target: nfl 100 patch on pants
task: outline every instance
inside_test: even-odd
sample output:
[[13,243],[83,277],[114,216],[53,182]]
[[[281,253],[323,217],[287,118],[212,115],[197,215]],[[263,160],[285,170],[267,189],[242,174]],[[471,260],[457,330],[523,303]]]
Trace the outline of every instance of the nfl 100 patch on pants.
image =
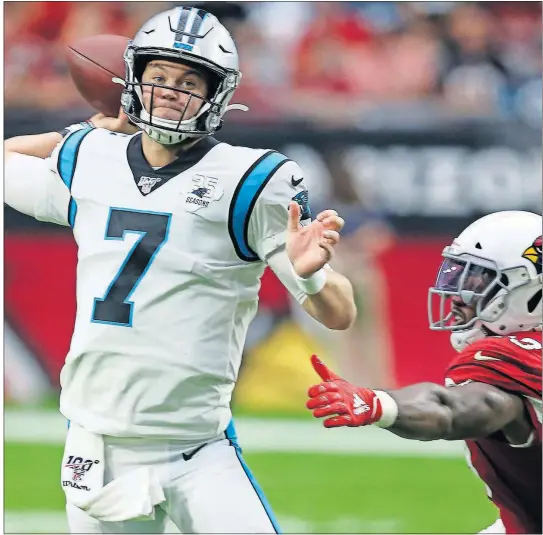
[[[124,478],[144,468],[148,468],[159,483],[163,494],[163,501],[154,507],[151,514],[145,519],[112,522],[97,519],[68,499],[67,508],[68,523],[71,533],[165,533],[168,518],[183,533],[279,533],[279,528],[267,501],[242,458],[240,449],[234,436],[189,448],[185,444],[172,440],[103,437],[103,481],[104,489],[113,482]],[[72,467],[75,453],[67,450],[63,462],[63,478],[69,479],[72,470],[81,493],[85,493],[92,473],[99,465],[93,464],[89,471],[84,469],[89,465]],[[66,469],[70,456],[72,463]]]

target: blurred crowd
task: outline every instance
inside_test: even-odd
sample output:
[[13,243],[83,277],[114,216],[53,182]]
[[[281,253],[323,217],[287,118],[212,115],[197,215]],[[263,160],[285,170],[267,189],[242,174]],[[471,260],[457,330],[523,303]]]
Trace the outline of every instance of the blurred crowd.
[[[541,78],[542,64],[541,3],[535,2],[186,2],[216,14],[232,33],[240,54],[243,79],[235,99],[250,106],[252,112],[244,119],[263,122],[283,121],[285,117],[332,126],[357,126],[377,114],[408,118],[436,114],[457,116],[515,118],[537,126],[541,120]],[[33,107],[55,109],[85,105],[70,79],[65,60],[66,45],[83,36],[110,33],[131,37],[142,23],[155,13],[180,4],[169,2],[11,2],[5,2],[5,102],[7,107]],[[238,112],[233,118],[245,118]]]

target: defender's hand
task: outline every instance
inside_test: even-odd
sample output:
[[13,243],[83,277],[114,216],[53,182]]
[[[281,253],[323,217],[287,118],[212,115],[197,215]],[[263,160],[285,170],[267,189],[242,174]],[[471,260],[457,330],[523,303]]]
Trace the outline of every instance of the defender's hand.
[[97,128],[103,128],[114,132],[128,134],[133,134],[139,131],[137,127],[129,123],[129,119],[121,107],[118,117],[108,117],[101,113],[95,115],[89,119],[93,126]]
[[331,371],[317,356],[313,355],[311,359],[311,364],[324,382],[310,387],[308,391],[309,399],[306,405],[308,409],[313,410],[313,416],[317,418],[328,417],[324,422],[324,426],[328,428],[345,426],[355,427],[373,424],[381,418],[382,412],[381,402],[373,390],[354,386]]
[[333,248],[338,243],[340,238],[339,234],[344,225],[344,220],[333,210],[326,210],[318,214],[315,220],[305,227],[300,224],[300,206],[295,202],[291,202],[289,206],[289,217],[287,230],[286,247],[288,256],[297,274],[303,278],[308,278],[329,262],[333,255]]

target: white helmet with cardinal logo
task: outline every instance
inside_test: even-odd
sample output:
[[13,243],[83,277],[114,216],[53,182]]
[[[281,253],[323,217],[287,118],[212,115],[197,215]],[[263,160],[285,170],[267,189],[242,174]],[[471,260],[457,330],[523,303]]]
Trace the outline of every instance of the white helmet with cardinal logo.
[[[468,226],[443,252],[444,258],[434,286],[429,291],[428,308],[430,329],[451,331],[451,343],[456,350],[460,351],[474,341],[489,335],[503,335],[519,331],[527,331],[540,327],[542,320],[542,217],[535,213],[520,211],[502,211],[485,216]],[[454,296],[475,310],[475,316],[464,322],[458,321],[450,307],[451,301]]]

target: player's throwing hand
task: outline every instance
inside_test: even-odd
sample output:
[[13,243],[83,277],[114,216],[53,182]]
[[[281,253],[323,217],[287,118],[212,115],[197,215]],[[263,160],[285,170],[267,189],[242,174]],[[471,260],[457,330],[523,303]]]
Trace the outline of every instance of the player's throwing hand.
[[317,418],[328,417],[324,422],[324,426],[328,428],[345,426],[354,427],[369,425],[378,421],[382,415],[382,409],[381,402],[373,390],[355,386],[340,377],[331,370],[314,354],[311,358],[311,364],[324,382],[310,387],[308,391],[309,399],[306,405],[308,409],[313,410],[313,416]]
[[326,210],[318,214],[316,218],[308,226],[301,226],[300,221],[300,205],[296,202],[291,202],[289,206],[289,214],[286,243],[287,253],[296,273],[303,278],[308,278],[330,261],[333,255],[333,248],[339,241],[341,231],[344,225],[344,221],[335,210]]

